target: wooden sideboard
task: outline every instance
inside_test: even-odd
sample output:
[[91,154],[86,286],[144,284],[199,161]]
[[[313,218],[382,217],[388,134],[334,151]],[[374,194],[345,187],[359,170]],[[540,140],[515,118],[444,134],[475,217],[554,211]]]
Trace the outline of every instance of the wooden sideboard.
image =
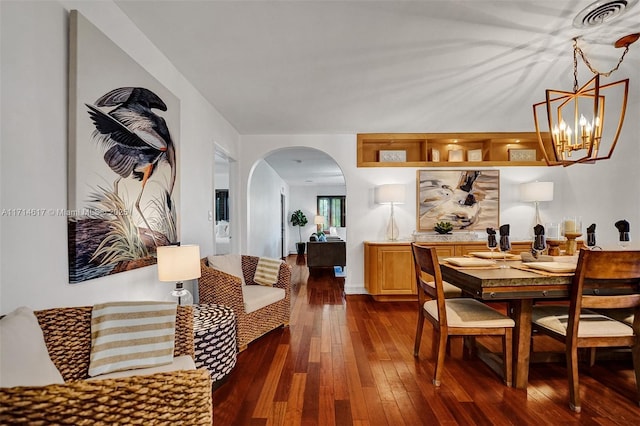
[[[415,279],[415,272],[411,248],[411,242],[407,241],[397,242],[390,241],[378,242],[370,242],[364,241],[364,273],[365,287],[370,295],[377,301],[398,301],[417,300],[417,289]],[[439,257],[462,256],[472,251],[487,251],[485,241],[476,241],[436,242],[419,242],[420,245],[435,246]],[[518,253],[531,250],[531,241],[523,241],[521,242],[512,242],[512,253]]]

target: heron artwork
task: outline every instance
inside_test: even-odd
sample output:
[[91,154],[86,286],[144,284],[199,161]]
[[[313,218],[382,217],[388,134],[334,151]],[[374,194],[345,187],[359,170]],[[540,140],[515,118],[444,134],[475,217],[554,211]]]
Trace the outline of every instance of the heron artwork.
[[92,134],[93,138],[104,150],[103,159],[116,176],[113,186],[113,196],[120,197],[119,184],[122,179],[133,179],[140,182],[140,188],[135,201],[135,208],[146,228],[137,227],[142,239],[151,243],[152,248],[169,243],[173,237],[153,228],[141,204],[141,200],[150,178],[161,165],[165,163],[170,167],[169,181],[166,186],[164,197],[158,204],[168,204],[168,210],[171,210],[171,196],[176,180],[176,150],[164,118],[154,112],[154,110],[166,111],[167,107],[160,97],[148,89],[140,87],[120,87],[109,92],[99,98],[93,105],[85,104],[95,129]]

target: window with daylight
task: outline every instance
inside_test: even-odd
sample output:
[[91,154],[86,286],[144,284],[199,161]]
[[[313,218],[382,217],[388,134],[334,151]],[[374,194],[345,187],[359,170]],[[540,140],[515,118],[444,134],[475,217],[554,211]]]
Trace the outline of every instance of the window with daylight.
[[322,226],[323,231],[327,230],[331,227],[346,227],[346,196],[317,196],[317,214],[324,217],[324,222]]

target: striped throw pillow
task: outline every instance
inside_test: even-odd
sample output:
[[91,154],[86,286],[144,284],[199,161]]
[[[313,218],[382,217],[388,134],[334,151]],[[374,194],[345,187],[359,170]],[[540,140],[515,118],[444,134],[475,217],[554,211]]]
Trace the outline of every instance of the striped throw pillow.
[[254,276],[254,282],[264,286],[272,286],[277,283],[279,271],[280,266],[282,262],[281,260],[260,257],[258,262]]
[[89,376],[93,376],[118,371],[150,367],[167,364],[173,361],[177,304],[172,302],[143,302],[112,302],[94,305],[92,312],[91,329],[91,346]]

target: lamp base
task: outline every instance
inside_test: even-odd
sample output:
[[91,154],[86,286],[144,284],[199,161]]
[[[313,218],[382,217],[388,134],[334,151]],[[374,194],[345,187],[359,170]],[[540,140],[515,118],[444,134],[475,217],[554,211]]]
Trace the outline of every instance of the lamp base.
[[176,288],[170,293],[173,298],[177,298],[178,305],[193,305],[193,297],[191,293],[187,290],[183,288],[183,282],[176,282]]
[[386,236],[388,240],[393,241],[397,240],[399,235],[399,229],[394,216],[394,204],[393,201],[390,205],[391,209],[390,212],[390,216],[387,228],[386,229]]
[[395,221],[394,216],[391,216],[386,230],[386,236],[388,240],[393,241],[397,240],[398,238],[399,233],[399,229]]

